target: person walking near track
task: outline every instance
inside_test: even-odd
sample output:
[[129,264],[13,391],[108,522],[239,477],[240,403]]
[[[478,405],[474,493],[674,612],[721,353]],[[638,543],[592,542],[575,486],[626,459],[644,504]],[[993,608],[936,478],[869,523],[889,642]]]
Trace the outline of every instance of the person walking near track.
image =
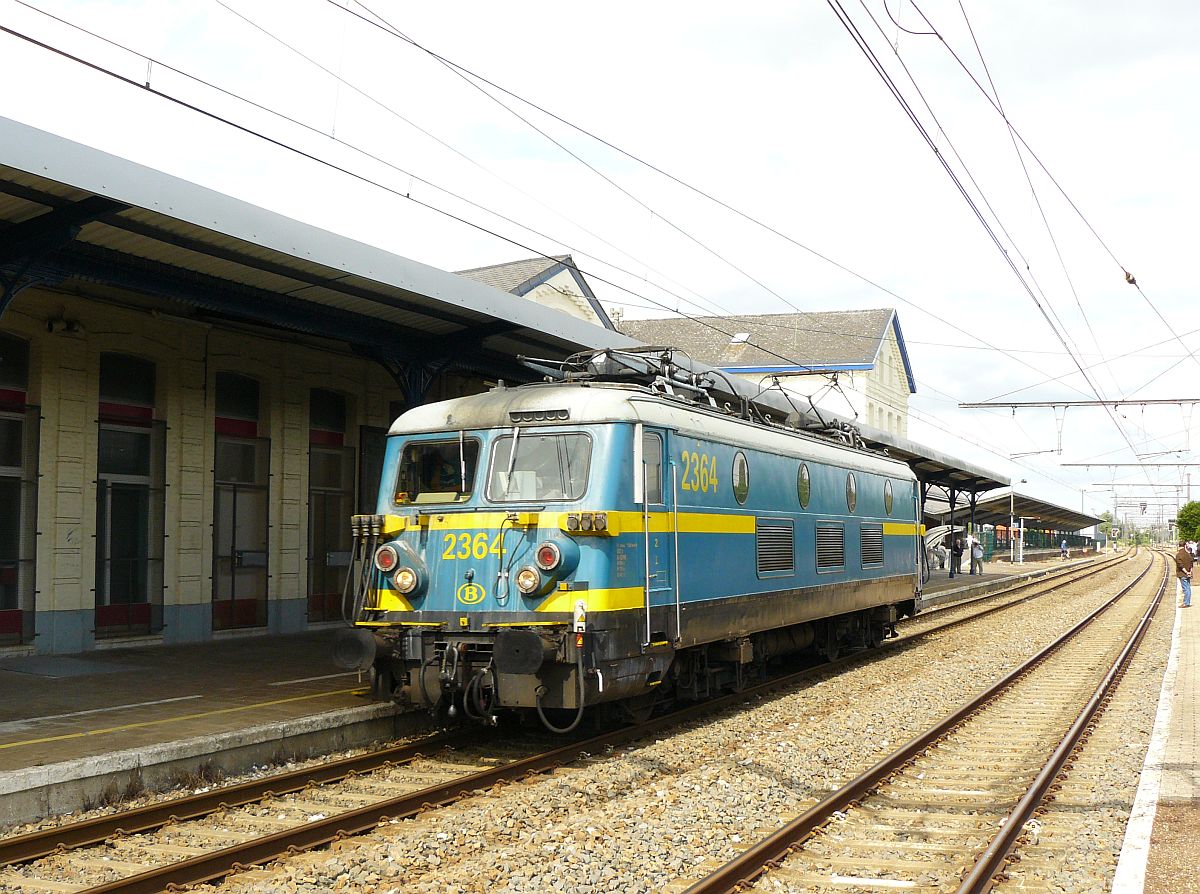
[[1175,556],[1176,574],[1180,585],[1182,596],[1181,607],[1190,607],[1192,591],[1191,580],[1194,563],[1194,558],[1182,539],[1179,543],[1179,548]]

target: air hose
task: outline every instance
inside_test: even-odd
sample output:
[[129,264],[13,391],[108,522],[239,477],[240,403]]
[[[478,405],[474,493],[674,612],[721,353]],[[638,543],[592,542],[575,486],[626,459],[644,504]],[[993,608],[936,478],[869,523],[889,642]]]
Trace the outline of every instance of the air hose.
[[583,657],[582,650],[577,648],[578,702],[578,708],[574,720],[567,726],[562,728],[554,726],[546,717],[541,704],[541,694],[536,695],[536,710],[539,718],[547,730],[556,734],[566,734],[575,730],[583,720],[585,697],[585,691]]

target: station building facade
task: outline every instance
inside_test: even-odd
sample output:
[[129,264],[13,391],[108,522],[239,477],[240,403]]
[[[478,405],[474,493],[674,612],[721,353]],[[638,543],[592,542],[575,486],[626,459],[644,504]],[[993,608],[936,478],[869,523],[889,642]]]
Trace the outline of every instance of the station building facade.
[[[173,642],[206,639],[219,630],[254,629],[285,632],[340,618],[342,581],[349,556],[348,518],[355,511],[373,511],[386,427],[403,408],[403,395],[382,367],[335,344],[209,325],[31,288],[12,301],[0,328],[0,526],[0,644],[27,644],[41,652],[76,652],[142,635]],[[480,382],[444,374],[430,390],[430,399],[484,387]]]

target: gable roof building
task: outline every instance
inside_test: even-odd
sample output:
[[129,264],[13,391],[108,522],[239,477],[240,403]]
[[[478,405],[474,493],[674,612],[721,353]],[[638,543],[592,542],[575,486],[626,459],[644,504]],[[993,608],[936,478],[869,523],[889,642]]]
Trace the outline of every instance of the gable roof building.
[[462,276],[509,293],[564,312],[612,330],[616,329],[569,254],[551,257],[537,257],[455,272]]
[[[897,314],[893,307],[863,310],[715,317],[623,320],[619,329],[625,334],[649,344],[677,347],[696,360],[758,383],[772,375],[781,375],[781,385],[790,392],[813,398],[817,406],[857,418],[860,423],[906,437],[908,398],[917,388]],[[838,386],[829,389],[831,378],[835,378]]]

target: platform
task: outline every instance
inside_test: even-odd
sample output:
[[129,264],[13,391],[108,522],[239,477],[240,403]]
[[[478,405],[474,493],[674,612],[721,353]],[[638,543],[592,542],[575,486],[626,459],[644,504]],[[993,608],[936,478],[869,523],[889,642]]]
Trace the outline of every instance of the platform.
[[1033,580],[1074,565],[1090,563],[1100,557],[1096,554],[1088,554],[1082,557],[1062,560],[1055,554],[1052,558],[1015,564],[1004,562],[984,562],[982,574],[971,575],[965,571],[956,573],[954,577],[950,577],[948,569],[933,569],[924,586],[920,605],[923,610],[982,595],[1008,587],[1023,580]]
[[1112,889],[1117,894],[1200,894],[1200,704],[1200,609],[1194,596],[1191,608],[1179,608],[1175,597],[1165,604],[1174,606],[1175,614],[1171,648],[1154,728]]
[[332,642],[338,630],[333,628],[287,636],[245,636],[179,646],[145,645],[66,656],[0,657],[0,824],[22,821],[96,801],[123,789],[132,777],[149,786],[214,768],[232,772],[285,755],[301,755],[389,738],[397,732],[393,706],[371,701],[364,678],[334,666]]

